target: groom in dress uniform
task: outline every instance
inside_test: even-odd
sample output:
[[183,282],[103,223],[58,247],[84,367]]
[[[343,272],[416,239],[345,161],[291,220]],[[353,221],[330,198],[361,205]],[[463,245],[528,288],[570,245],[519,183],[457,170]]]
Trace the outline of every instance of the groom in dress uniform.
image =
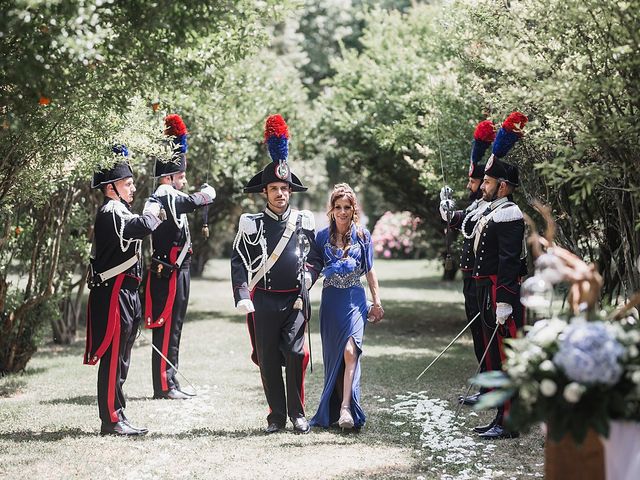
[[[284,428],[289,416],[295,433],[308,433],[310,427],[305,417],[304,402],[304,376],[310,354],[305,343],[305,322],[302,299],[321,271],[322,259],[315,243],[314,220],[311,212],[293,210],[289,204],[291,192],[302,192],[308,190],[290,170],[287,162],[289,129],[280,115],[273,115],[267,118],[265,125],[265,139],[272,162],[250,180],[244,189],[244,193],[264,193],[268,203],[262,212],[255,214],[243,214],[240,219],[238,233],[234,241],[231,268],[234,300],[238,310],[246,315],[252,347],[252,360],[259,366],[264,392],[269,406],[266,433],[274,433]],[[285,369],[286,389],[282,376],[283,365]]]

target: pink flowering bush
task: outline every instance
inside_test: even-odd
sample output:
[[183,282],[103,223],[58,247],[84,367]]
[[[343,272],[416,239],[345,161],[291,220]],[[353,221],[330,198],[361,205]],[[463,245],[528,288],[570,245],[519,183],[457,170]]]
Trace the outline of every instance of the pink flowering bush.
[[416,258],[422,254],[424,249],[424,241],[423,236],[419,228],[422,219],[412,215],[409,211],[397,212],[393,212],[387,211],[376,223],[372,233],[372,240],[374,247],[374,252],[378,258]]

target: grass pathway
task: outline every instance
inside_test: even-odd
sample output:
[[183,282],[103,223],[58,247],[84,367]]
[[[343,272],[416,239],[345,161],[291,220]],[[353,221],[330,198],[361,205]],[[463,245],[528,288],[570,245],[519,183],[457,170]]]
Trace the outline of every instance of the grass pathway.
[[[233,479],[274,478],[316,479],[331,478],[531,478],[542,475],[542,435],[535,431],[518,439],[487,444],[479,441],[470,433],[470,427],[491,418],[491,413],[463,411],[456,426],[452,422],[455,399],[474,370],[470,335],[463,337],[419,383],[415,377],[464,324],[460,282],[442,283],[433,265],[423,261],[378,261],[377,266],[387,318],[381,324],[368,327],[365,333],[362,382],[363,405],[369,419],[360,435],[321,430],[302,436],[289,432],[268,436],[262,435],[267,411],[258,370],[250,361],[248,336],[243,318],[233,310],[226,260],[212,261],[203,279],[193,280],[190,307],[182,338],[181,369],[199,390],[197,398],[181,402],[151,400],[150,342],[139,337],[132,355],[132,368],[124,390],[128,397],[127,416],[136,424],[148,427],[151,433],[140,439],[100,437],[95,392],[97,368],[81,365],[83,341],[64,348],[48,345],[41,347],[23,375],[0,378],[0,478],[40,477],[52,479],[87,478],[226,478]],[[312,329],[314,371],[306,376],[307,415],[314,413],[322,387],[321,353],[317,322],[317,304],[322,289],[317,285],[311,292],[316,305]]]

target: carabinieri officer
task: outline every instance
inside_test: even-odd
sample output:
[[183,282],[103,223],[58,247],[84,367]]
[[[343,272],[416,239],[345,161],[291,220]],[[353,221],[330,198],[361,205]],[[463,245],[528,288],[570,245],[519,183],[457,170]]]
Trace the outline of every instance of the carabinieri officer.
[[[493,145],[493,152],[486,164],[484,178],[481,187],[483,198],[489,205],[473,228],[475,260],[473,270],[473,277],[476,281],[478,304],[485,336],[488,342],[487,358],[487,370],[501,370],[505,354],[504,338],[515,338],[517,331],[524,326],[524,309],[520,302],[520,280],[526,273],[526,250],[524,242],[524,222],[523,213],[513,199],[514,189],[519,186],[518,167],[501,160],[521,136],[528,117],[518,112],[514,112],[507,117],[498,133]],[[473,429],[484,439],[513,438],[518,436],[518,432],[509,431],[503,424],[509,412],[510,404],[509,400],[499,407],[495,418],[490,424]]]
[[104,194],[104,202],[98,211],[95,222],[90,275],[88,281],[90,291],[88,303],[86,348],[84,358],[84,364],[94,365],[99,362],[97,387],[99,416],[102,422],[100,434],[127,435],[139,435],[147,433],[147,429],[131,426],[124,413],[126,402],[122,387],[127,377],[130,361],[130,354],[142,316],[142,312],[138,289],[142,276],[141,253],[142,239],[156,229],[161,223],[159,216],[160,205],[152,200],[147,201],[142,216],[131,213],[130,207],[135,189],[132,170],[126,160],[129,150],[123,145],[115,145],[113,151],[119,159],[112,167],[95,172],[91,188],[100,188]]
[[[447,186],[442,188],[441,195],[440,213],[443,221],[449,221],[449,227],[461,231],[464,237],[460,263],[460,267],[463,277],[463,293],[465,301],[465,310],[467,322],[472,322],[470,327],[475,355],[480,365],[480,372],[486,371],[486,361],[482,359],[486,346],[486,342],[479,313],[476,291],[476,282],[472,275],[475,259],[473,248],[473,231],[477,220],[487,208],[488,204],[482,197],[480,186],[483,180],[486,165],[480,163],[484,154],[488,149],[496,136],[493,124],[490,120],[484,120],[476,126],[472,147],[467,187],[471,204],[464,210],[453,211],[453,201],[445,198]],[[466,405],[473,405],[477,403],[481,394],[486,393],[482,387],[479,392],[468,396],[460,396],[459,402]]]
[[[301,300],[306,296],[306,291],[317,278],[322,267],[322,259],[315,243],[314,220],[310,212],[293,210],[289,204],[291,192],[300,192],[308,190],[290,170],[287,162],[288,152],[288,128],[281,115],[272,115],[265,122],[265,139],[272,162],[250,180],[244,189],[246,193],[265,193],[268,205],[261,213],[241,215],[231,261],[233,292],[238,311],[246,314],[252,347],[252,360],[259,366],[264,390],[270,411],[267,417],[266,433],[274,433],[284,428],[289,417],[296,433],[308,433],[310,427],[305,417],[304,402],[304,377],[309,357],[305,342],[305,320],[302,309],[309,307]],[[286,382],[286,396],[281,367],[285,366]]]
[[154,177],[159,179],[159,186],[155,192],[155,196],[161,204],[168,219],[152,233],[152,257],[147,279],[145,301],[145,327],[153,329],[152,376],[155,399],[187,399],[195,394],[182,391],[177,376],[181,332],[186,313],[190,289],[191,238],[187,214],[212,203],[216,195],[215,189],[206,184],[201,187],[201,191],[189,195],[181,191],[186,184],[187,150],[187,129],[181,117],[175,113],[165,117],[165,134],[172,137],[173,156],[172,161],[166,162],[156,161],[154,169]]

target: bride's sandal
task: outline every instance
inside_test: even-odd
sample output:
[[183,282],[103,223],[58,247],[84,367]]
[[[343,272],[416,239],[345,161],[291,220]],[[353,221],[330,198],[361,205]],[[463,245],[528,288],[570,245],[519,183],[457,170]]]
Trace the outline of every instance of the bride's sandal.
[[341,407],[340,412],[340,416],[338,422],[339,427],[343,429],[352,429],[354,426],[354,421],[350,411],[350,407]]

